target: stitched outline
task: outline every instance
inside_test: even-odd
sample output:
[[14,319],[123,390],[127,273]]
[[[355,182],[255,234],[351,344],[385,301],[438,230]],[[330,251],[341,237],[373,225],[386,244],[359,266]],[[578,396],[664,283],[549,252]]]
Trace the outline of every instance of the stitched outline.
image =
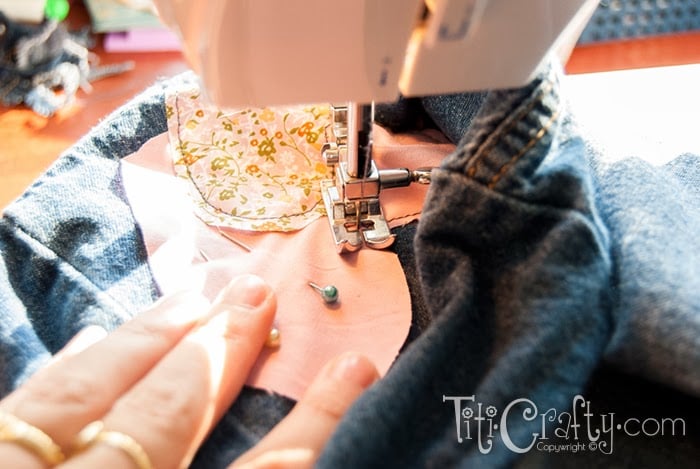
[[[189,165],[186,165],[187,180],[195,190],[200,197],[203,203],[217,214],[226,218],[241,222],[256,222],[275,221],[279,220],[285,216],[255,217],[250,217],[230,214],[213,205],[205,196],[198,184],[196,184]],[[175,96],[174,103],[177,116],[177,128],[176,133],[178,146],[182,146],[181,129],[182,125],[180,109],[180,101],[182,93],[190,91],[183,91],[181,92],[176,90],[174,94]],[[305,211],[284,215],[288,218],[292,219],[301,218],[307,214],[315,212],[322,202],[320,198],[315,204]],[[291,230],[284,230],[279,232],[295,231],[304,227]],[[192,92],[200,92],[197,90],[192,90]],[[217,215],[210,214],[212,217]],[[170,128],[168,127],[168,133]]]
[[395,221],[407,218],[416,216],[420,216],[422,214],[422,210],[419,210],[419,211],[411,213],[400,215],[398,215],[385,221],[389,222]]

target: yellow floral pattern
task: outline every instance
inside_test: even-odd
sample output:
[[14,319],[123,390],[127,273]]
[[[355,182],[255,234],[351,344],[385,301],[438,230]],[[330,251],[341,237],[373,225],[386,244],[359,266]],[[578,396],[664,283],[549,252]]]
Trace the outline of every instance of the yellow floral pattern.
[[219,109],[211,105],[195,89],[189,92],[180,91],[166,98],[166,112],[171,151],[176,174],[188,181],[195,206],[195,212],[205,223],[253,231],[291,231],[300,229],[325,214],[320,191],[320,181],[332,177],[331,171],[323,162],[320,149],[324,140],[324,131],[331,121],[328,105],[316,105],[230,110]]

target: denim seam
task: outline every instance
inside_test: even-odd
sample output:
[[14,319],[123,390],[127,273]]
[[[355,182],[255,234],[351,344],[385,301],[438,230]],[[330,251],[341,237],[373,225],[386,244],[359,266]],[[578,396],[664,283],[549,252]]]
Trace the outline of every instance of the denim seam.
[[[540,103],[544,97],[553,87],[553,83],[549,81],[546,87],[538,87],[538,95],[532,99],[530,103],[525,107],[519,110],[518,114],[509,119],[513,114],[507,114],[504,119],[505,123],[501,122],[491,134],[487,142],[484,143],[481,148],[477,149],[474,156],[469,164],[469,168],[467,172],[468,176],[473,177],[477,171],[479,165],[483,164],[482,162],[498,144],[502,138],[507,133],[520,122]],[[498,127],[505,125],[505,127],[499,130]]]
[[512,156],[508,162],[504,164],[496,174],[491,179],[487,186],[489,189],[493,189],[498,182],[512,166],[537,144],[545,135],[556,121],[560,113],[559,111],[555,111],[547,122],[541,127],[537,133],[519,152]]
[[[468,163],[467,176],[477,181],[476,174],[479,168],[483,166],[484,162],[507,134],[519,123],[523,121],[525,117],[531,114],[536,106],[540,105],[548,94],[553,88],[555,83],[551,80],[548,80],[545,85],[538,87],[539,92],[528,105],[523,108],[513,118],[508,119],[511,115],[506,116],[507,121],[498,125],[503,127],[494,131],[492,136],[476,151],[472,160]],[[559,114],[557,110],[553,115],[548,123],[541,128],[536,135],[525,147],[524,151],[519,152],[510,159],[510,161],[502,166],[491,179],[487,186],[492,190],[494,184],[500,180],[509,168],[538,142],[543,138],[547,131],[555,121]]]

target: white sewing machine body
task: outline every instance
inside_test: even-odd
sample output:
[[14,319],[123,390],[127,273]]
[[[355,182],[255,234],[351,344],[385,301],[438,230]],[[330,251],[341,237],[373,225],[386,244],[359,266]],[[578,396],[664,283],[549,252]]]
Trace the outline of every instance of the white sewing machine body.
[[354,251],[364,244],[379,248],[390,246],[392,238],[380,212],[378,198],[380,189],[430,180],[424,171],[414,172],[403,169],[383,177],[371,162],[371,112],[366,103],[395,101],[399,95],[416,96],[518,86],[528,82],[551,50],[567,54],[599,2],[592,0],[203,0],[195,3],[183,0],[155,0],[162,18],[180,32],[187,58],[201,78],[208,95],[218,105],[229,107],[314,103],[318,102],[347,103],[336,107],[332,141],[323,150],[327,163],[336,166],[336,179],[322,188],[338,252]]

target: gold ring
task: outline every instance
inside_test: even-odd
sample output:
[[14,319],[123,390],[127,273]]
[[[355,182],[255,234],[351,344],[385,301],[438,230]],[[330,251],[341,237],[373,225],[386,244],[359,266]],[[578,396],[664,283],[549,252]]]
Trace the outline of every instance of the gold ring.
[[89,424],[78,434],[74,448],[71,456],[84,451],[97,444],[104,444],[120,450],[130,457],[138,469],[153,469],[150,459],[141,445],[128,435],[117,431],[104,430],[104,425],[102,421],[96,421]]
[[44,432],[38,428],[20,419],[9,413],[0,411],[0,442],[5,442],[18,444],[31,452],[49,466],[54,466],[63,462],[65,457],[60,447]]

